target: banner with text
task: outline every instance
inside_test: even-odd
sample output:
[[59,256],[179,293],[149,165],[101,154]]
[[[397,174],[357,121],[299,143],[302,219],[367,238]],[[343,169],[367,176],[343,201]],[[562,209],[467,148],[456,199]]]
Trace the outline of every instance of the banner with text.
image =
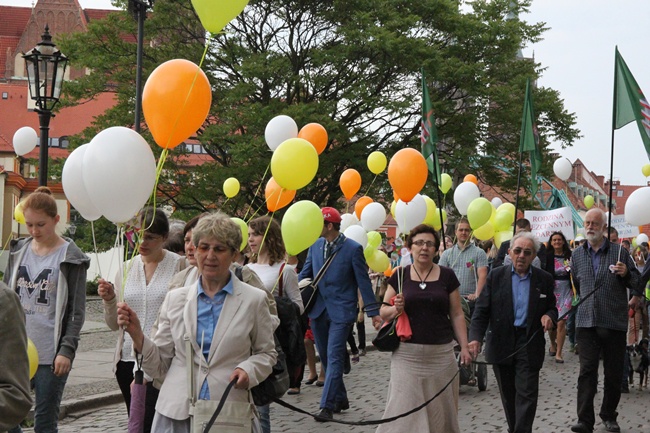
[[625,220],[625,215],[611,215],[611,223],[612,227],[616,229],[619,235],[619,239],[627,238],[631,238],[635,237],[640,234],[639,227],[628,224]]
[[526,210],[524,213],[525,218],[529,220],[531,224],[531,232],[537,237],[540,242],[547,242],[552,232],[561,231],[568,240],[574,240],[574,228],[571,210],[567,207],[561,208],[544,211],[532,211]]

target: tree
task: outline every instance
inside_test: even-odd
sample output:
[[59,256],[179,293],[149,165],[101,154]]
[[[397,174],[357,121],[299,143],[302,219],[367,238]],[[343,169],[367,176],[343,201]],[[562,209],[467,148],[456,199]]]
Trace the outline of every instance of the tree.
[[[346,168],[355,168],[363,175],[363,193],[372,179],[365,162],[368,154],[379,149],[390,158],[398,148],[419,146],[420,100],[420,67],[425,68],[440,138],[439,151],[444,170],[458,178],[473,172],[488,184],[513,192],[517,180],[500,169],[513,170],[517,167],[519,133],[526,78],[536,79],[544,69],[540,64],[517,57],[519,49],[540,39],[545,30],[544,23],[531,24],[505,16],[525,12],[531,1],[476,0],[469,6],[456,0],[425,0],[418,2],[399,0],[334,0],[318,2],[306,0],[252,0],[243,13],[212,39],[203,67],[213,84],[213,105],[209,118],[196,136],[206,151],[206,164],[190,168],[182,160],[188,156],[180,147],[171,152],[159,189],[164,199],[188,214],[220,206],[229,213],[243,215],[249,207],[263,209],[263,189],[269,174],[264,177],[271,155],[264,141],[264,128],[271,117],[287,113],[300,125],[318,121],[329,131],[330,143],[321,156],[317,178],[297,194],[297,199],[308,199],[323,205],[334,205],[341,198],[337,179]],[[91,22],[87,33],[71,35],[57,42],[75,63],[92,68],[93,73],[65,87],[72,104],[108,89],[114,90],[118,103],[84,132],[86,141],[103,127],[132,124],[135,66],[135,22],[125,13],[116,13],[101,21]],[[205,37],[189,0],[158,0],[144,30],[152,43],[146,46],[144,72],[145,78],[159,63],[176,57],[200,62]],[[566,111],[556,91],[539,87],[534,91],[541,146],[553,140],[569,147],[580,134],[574,127],[575,116]],[[242,184],[240,195],[224,204],[221,183],[232,175]],[[381,175],[370,194],[377,200],[391,202],[386,176]],[[550,172],[550,163],[541,172]]]

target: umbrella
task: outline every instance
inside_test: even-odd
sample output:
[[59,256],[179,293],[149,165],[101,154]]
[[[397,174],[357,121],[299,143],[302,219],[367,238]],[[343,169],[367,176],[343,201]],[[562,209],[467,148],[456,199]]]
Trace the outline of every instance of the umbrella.
[[131,387],[131,397],[128,427],[128,433],[143,433],[144,429],[145,410],[146,390],[146,386],[143,382],[143,371],[139,369],[135,372],[134,378],[134,382]]

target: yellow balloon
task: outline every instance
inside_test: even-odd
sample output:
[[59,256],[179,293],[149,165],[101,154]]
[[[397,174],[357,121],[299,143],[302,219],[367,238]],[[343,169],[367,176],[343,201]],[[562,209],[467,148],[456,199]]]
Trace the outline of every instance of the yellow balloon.
[[445,194],[448,192],[452,185],[452,179],[450,175],[446,173],[442,173],[441,176],[441,182],[440,189],[443,194]]
[[490,239],[494,236],[495,232],[493,225],[488,221],[487,223],[476,229],[475,229],[473,233],[476,238],[480,240],[486,240]]
[[643,175],[647,177],[650,176],[650,164],[645,164],[644,166],[643,164],[642,171]]
[[286,140],[277,147],[273,154],[271,161],[271,169],[272,175],[278,185],[288,190],[297,190],[304,187],[313,179],[317,172],[319,163],[318,154],[313,145],[306,140],[299,138],[292,138]]
[[242,219],[235,217],[231,217],[231,220],[235,222],[239,227],[242,233],[242,242],[240,246],[240,251],[244,250],[247,244],[248,238],[249,237],[248,226]]
[[494,241],[497,248],[501,247],[501,243],[507,240],[510,240],[513,236],[512,230],[507,230],[505,231],[499,231],[494,234]]
[[239,193],[240,189],[240,184],[238,180],[234,177],[230,177],[224,181],[223,187],[223,191],[227,198],[233,198]]
[[296,255],[308,248],[320,237],[324,224],[323,216],[320,208],[314,203],[308,200],[304,200],[295,203],[288,208],[282,220],[281,228],[282,236],[286,250],[289,255]]
[[470,223],[471,228],[475,230],[483,225],[488,222],[491,215],[493,207],[487,199],[483,197],[480,197],[473,200],[469,205],[467,211],[467,216]]
[[383,252],[379,250],[374,250],[373,255],[366,261],[371,269],[376,272],[383,272],[390,267],[390,260],[387,255]]
[[432,226],[433,226],[435,230],[439,230],[442,228],[442,224],[447,221],[447,214],[445,210],[443,208],[442,213],[442,221],[441,223],[440,216],[440,211],[438,207],[435,211]]
[[372,173],[377,175],[384,171],[387,165],[387,158],[382,152],[378,151],[374,151],[368,156],[367,161],[367,165],[369,169]]
[[221,31],[225,25],[240,14],[249,1],[247,0],[192,0],[192,4],[196,12],[199,17],[204,28],[213,33],[217,33]]
[[515,214],[515,206],[511,203],[503,203],[497,208],[497,212],[503,210],[509,212],[512,216],[514,222]]
[[33,378],[37,370],[39,361],[37,349],[32,340],[28,338],[28,344],[27,349],[29,364],[29,376],[31,380]]
[[367,247],[372,247],[373,250],[378,248],[381,244],[382,240],[381,235],[376,231],[371,231],[367,233],[368,240]]
[[594,202],[594,197],[590,195],[586,195],[583,200],[584,204],[585,205],[587,209],[589,209],[594,205],[595,201]]
[[432,226],[434,225],[435,214],[437,211],[436,205],[434,201],[430,198],[427,196],[423,196],[426,206],[426,214],[423,223]]
[[509,230],[511,226],[514,221],[513,215],[506,208],[501,210],[497,210],[495,216],[493,225],[496,231],[505,231]]
[[21,224],[26,224],[25,219],[23,211],[23,202],[21,202],[15,207],[14,212],[14,218],[17,222]]
[[397,203],[395,200],[393,200],[390,207],[390,212],[393,218],[395,218],[395,211]]

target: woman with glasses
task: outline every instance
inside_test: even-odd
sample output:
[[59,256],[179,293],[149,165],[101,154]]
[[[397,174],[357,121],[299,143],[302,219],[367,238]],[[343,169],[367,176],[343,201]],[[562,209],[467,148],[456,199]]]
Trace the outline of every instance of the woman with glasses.
[[[172,278],[178,271],[185,267],[185,261],[181,256],[163,249],[163,245],[169,233],[168,219],[161,209],[146,208],[140,213],[139,220],[141,228],[139,254],[124,263],[122,268],[126,273],[125,280],[121,269],[116,275],[114,284],[103,279],[99,280],[98,294],[103,298],[105,320],[110,329],[119,332],[114,361],[115,375],[129,413],[131,401],[131,387],[137,367],[132,338],[117,325],[117,303],[121,301],[127,302],[141,317],[142,331],[148,336],[155,322]],[[145,433],[150,432],[159,391],[152,382],[151,378],[145,376],[146,388],[145,415]]]
[[[571,250],[567,241],[563,233],[558,231],[551,234],[549,239],[545,265],[543,269],[550,273],[554,278],[554,292],[556,299],[556,306],[560,317],[571,310],[573,295],[570,277],[570,268]],[[549,352],[549,356],[554,356],[557,363],[564,363],[562,352],[567,333],[566,318],[557,322],[557,329],[549,332],[550,345]]]
[[[396,270],[390,278],[380,313],[383,320],[392,320],[404,312],[408,317],[412,331],[411,340],[402,341],[391,357],[391,374],[384,419],[407,411],[431,399],[433,395],[447,386],[441,394],[423,409],[409,416],[380,426],[376,431],[381,433],[410,431],[451,433],[459,432],[458,417],[458,404],[459,386],[458,377],[452,380],[458,369],[454,348],[456,341],[460,346],[460,361],[469,365],[471,358],[468,348],[467,330],[459,292],[460,283],[451,269],[435,264],[433,260],[440,243],[437,232],[430,226],[422,224],[412,229],[409,235],[407,244],[413,259],[413,264]],[[390,305],[394,297],[394,305]]]

